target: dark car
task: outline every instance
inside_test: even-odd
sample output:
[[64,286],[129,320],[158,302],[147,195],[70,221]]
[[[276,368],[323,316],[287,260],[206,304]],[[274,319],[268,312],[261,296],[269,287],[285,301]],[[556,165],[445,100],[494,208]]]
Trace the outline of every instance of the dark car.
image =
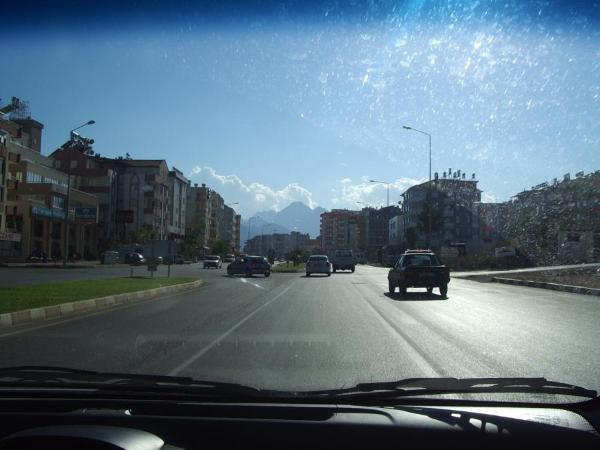
[[179,265],[184,264],[184,259],[182,255],[174,255],[172,259],[172,263],[174,264],[178,264]]
[[251,276],[255,274],[262,274],[266,277],[270,276],[271,270],[271,265],[264,256],[246,256],[238,258],[233,262],[228,265],[227,270],[228,275],[241,274],[248,276]]
[[140,253],[130,252],[125,255],[125,259],[124,260],[126,264],[135,265],[141,265],[146,263],[146,259]]
[[220,256],[210,255],[204,258],[203,264],[203,268],[206,269],[211,268],[220,269],[222,266],[222,262]]
[[393,294],[397,286],[401,295],[406,294],[407,288],[412,287],[426,288],[430,295],[435,287],[439,288],[441,294],[444,298],[447,294],[447,289],[450,279],[449,272],[449,268],[443,265],[433,251],[427,250],[407,250],[398,260],[394,266],[388,273],[388,278],[389,292]]

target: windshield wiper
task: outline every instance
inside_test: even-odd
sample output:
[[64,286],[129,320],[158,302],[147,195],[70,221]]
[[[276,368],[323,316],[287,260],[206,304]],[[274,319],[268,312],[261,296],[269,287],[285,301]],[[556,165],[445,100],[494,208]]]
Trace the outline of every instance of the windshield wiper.
[[386,382],[360,383],[353,387],[329,390],[303,392],[302,395],[320,397],[393,397],[452,394],[487,393],[518,393],[563,395],[594,398],[598,395],[596,391],[565,383],[550,381],[544,378],[489,378],[412,378],[403,380]]
[[0,387],[30,387],[43,388],[52,387],[90,389],[107,389],[125,391],[130,391],[151,390],[149,391],[196,393],[216,395],[241,395],[254,396],[263,395],[259,389],[240,384],[201,380],[197,380],[190,377],[177,377],[158,375],[132,374],[101,372],[53,366],[19,366],[14,367],[0,368]]

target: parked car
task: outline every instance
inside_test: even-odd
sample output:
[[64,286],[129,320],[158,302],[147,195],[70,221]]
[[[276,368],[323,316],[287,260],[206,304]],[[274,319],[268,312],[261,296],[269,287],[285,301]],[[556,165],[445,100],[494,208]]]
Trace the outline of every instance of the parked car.
[[241,274],[247,276],[251,276],[255,274],[262,274],[266,277],[269,277],[271,272],[271,265],[264,256],[246,256],[238,258],[232,263],[228,265],[227,270],[228,275]]
[[230,263],[234,261],[235,259],[235,255],[231,254],[228,254],[221,260],[226,263]]
[[308,277],[315,273],[323,273],[330,277],[332,270],[332,265],[326,255],[311,255],[306,264],[306,276]]
[[184,264],[184,257],[181,255],[174,255],[172,259],[172,264],[177,264],[179,265]]
[[220,256],[212,255],[210,255],[205,257],[203,264],[203,268],[206,269],[211,268],[220,269],[222,266],[222,262]]
[[146,258],[142,255],[140,253],[130,252],[125,255],[125,262],[126,264],[135,265],[141,265],[146,263]]
[[147,258],[145,258],[149,261],[154,260],[155,264],[158,265],[164,264],[164,258],[161,256],[156,256],[152,257],[150,256]]
[[119,254],[119,252],[115,251],[105,251],[102,256],[101,261],[102,264],[113,264],[118,263],[120,259]]
[[405,295],[408,287],[425,287],[430,295],[435,287],[439,288],[441,294],[444,298],[447,294],[447,289],[450,279],[449,272],[449,268],[442,264],[434,253],[430,250],[407,250],[398,260],[388,274],[389,293],[394,293],[397,286],[401,295]]

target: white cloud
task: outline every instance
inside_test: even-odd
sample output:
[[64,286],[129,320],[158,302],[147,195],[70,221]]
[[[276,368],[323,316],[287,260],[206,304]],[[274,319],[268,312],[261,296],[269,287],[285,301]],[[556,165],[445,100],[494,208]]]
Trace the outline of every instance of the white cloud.
[[495,196],[493,194],[485,193],[487,192],[482,192],[481,197],[481,201],[484,203],[494,203],[497,201]]
[[[386,205],[387,187],[385,184],[373,183],[369,183],[370,176],[361,176],[359,181],[353,183],[351,178],[344,178],[338,181],[338,187],[332,190],[332,203],[334,207],[339,208],[359,209],[364,206],[357,203],[358,202],[377,207]],[[414,185],[427,181],[424,179],[415,179],[403,177],[395,180],[390,184],[390,205],[394,205],[400,200],[400,196],[405,190]]]
[[279,210],[285,207],[291,202],[300,201],[313,208],[319,205],[314,201],[311,192],[297,183],[291,183],[278,190],[259,182],[246,183],[238,175],[227,175],[219,174],[213,167],[202,166],[195,166],[188,174],[193,183],[204,183],[221,194],[224,198],[226,203],[231,202],[239,202],[239,205],[234,205],[235,209],[247,217],[256,212],[272,209]]

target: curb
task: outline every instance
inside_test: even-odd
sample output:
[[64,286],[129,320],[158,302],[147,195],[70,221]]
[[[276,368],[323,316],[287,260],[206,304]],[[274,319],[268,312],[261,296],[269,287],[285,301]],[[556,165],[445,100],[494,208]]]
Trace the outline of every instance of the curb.
[[588,295],[600,296],[600,289],[578,286],[566,285],[548,282],[532,281],[508,278],[492,277],[490,281],[501,283],[522,286],[546,289]]
[[186,291],[194,289],[203,285],[203,280],[198,280],[193,282],[185,283],[146,290],[126,293],[92,299],[88,299],[67,303],[0,314],[0,329],[46,320],[54,319],[70,315],[105,309],[156,297],[162,295]]

